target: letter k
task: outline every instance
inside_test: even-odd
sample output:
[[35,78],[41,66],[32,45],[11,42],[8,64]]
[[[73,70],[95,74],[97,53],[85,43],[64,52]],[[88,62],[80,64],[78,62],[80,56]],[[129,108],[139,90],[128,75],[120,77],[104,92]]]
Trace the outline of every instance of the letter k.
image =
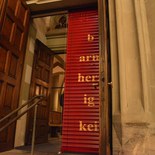
[[82,121],[79,121],[80,125],[79,131],[87,131],[86,126],[86,124],[83,124]]

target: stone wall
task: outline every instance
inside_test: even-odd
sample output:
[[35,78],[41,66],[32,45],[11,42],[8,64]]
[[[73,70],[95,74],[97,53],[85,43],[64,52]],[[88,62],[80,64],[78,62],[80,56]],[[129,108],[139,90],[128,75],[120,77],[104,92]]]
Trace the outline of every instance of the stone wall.
[[[29,92],[31,80],[32,69],[33,63],[34,50],[35,46],[36,33],[36,29],[31,25],[30,26],[28,40],[27,45],[25,59],[23,72],[22,79],[20,94],[19,105],[21,105],[25,103],[28,100],[29,96]],[[25,144],[25,140],[26,124],[27,115],[26,114],[19,119],[18,119],[16,127],[15,143],[15,147],[24,145]]]
[[154,128],[155,126],[155,114],[154,116],[155,110],[155,103],[154,105],[155,97],[155,60],[154,62],[155,58],[155,1],[153,0],[145,0],[146,12],[148,28],[149,38],[150,48],[148,49],[147,58],[148,63],[149,77],[148,76],[149,80],[149,91],[150,97],[149,95],[150,99],[149,110],[152,123],[154,122]]
[[155,33],[154,29],[155,25],[155,0],[110,0],[109,3],[110,29],[110,36],[111,56],[112,64],[113,96],[113,149],[114,155],[155,155],[155,150],[154,146],[155,142],[155,132],[154,123],[155,118],[153,113],[155,112],[153,102],[155,99],[155,93],[154,89],[155,77],[154,62],[153,62],[155,55],[153,51],[155,44]]
[[[29,98],[29,91],[30,87],[32,70],[34,53],[35,45],[35,40],[38,39],[42,41],[44,43],[46,43],[46,38],[45,33],[46,31],[44,26],[44,20],[40,19],[34,19],[30,24],[27,45],[25,57],[23,72],[21,85],[20,94],[19,105],[21,105],[25,103]],[[20,118],[17,122],[16,128],[15,143],[15,147],[21,146],[25,144],[25,140],[26,124],[27,116],[26,114]]]

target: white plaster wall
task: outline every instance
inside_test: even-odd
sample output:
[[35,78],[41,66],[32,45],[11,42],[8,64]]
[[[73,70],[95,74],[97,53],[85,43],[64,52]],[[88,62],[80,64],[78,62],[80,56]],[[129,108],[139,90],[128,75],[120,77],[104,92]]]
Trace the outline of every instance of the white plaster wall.
[[46,45],[47,40],[45,35],[47,30],[46,31],[46,26],[44,18],[34,18],[33,20],[33,24],[37,32],[36,37],[38,39]]
[[[27,101],[29,97],[29,90],[31,81],[31,77],[33,62],[34,51],[35,47],[35,43],[36,39],[38,39],[46,45],[47,41],[45,33],[46,34],[45,18],[35,18],[35,20],[34,18],[30,24],[30,27],[29,32],[27,46],[25,58],[24,65],[24,69],[22,78],[22,82],[20,94],[20,101],[19,105],[23,104],[25,100],[26,101]],[[22,116],[17,122],[16,129],[15,142],[14,146],[16,147],[24,145],[25,141],[26,123],[27,116]]]
[[[30,26],[28,39],[26,51],[24,64],[24,68],[22,78],[22,82],[21,86],[20,93],[19,105],[22,105],[28,100],[29,96],[29,92],[31,77],[33,61],[34,51],[35,46],[36,32],[35,28],[31,25]],[[16,126],[15,143],[14,145],[15,147],[22,146],[25,144],[25,140],[26,124],[27,116],[26,114],[19,119],[18,120]],[[26,107],[22,110],[23,111]]]
[[[35,47],[35,43],[36,39],[38,39],[45,44],[46,44],[46,37],[45,35],[46,31],[45,20],[41,18],[35,18],[37,19],[33,19],[33,20],[30,24],[30,26],[28,38],[26,53],[25,57],[24,68],[22,79],[22,82],[20,94],[20,101],[19,105],[23,104],[24,102],[22,101],[27,101],[29,97],[29,90],[31,81],[31,77],[33,62],[34,51]],[[21,117],[17,122],[16,128],[15,143],[15,147],[21,146],[24,145],[25,141],[26,123],[26,121],[27,117],[25,116]]]

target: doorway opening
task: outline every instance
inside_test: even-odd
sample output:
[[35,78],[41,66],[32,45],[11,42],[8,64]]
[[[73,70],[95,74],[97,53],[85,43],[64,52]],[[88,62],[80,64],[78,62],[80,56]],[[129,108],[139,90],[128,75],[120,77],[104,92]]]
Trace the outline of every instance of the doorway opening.
[[[22,81],[20,92],[20,101],[24,103],[28,98],[25,92],[29,93],[28,88],[31,83],[30,79],[32,66],[30,66],[32,61],[32,55],[35,54],[36,56],[36,60],[40,57],[39,63],[37,63],[34,69],[36,73],[36,76],[40,78],[35,84],[33,88],[35,88],[34,94],[38,94],[42,93],[48,96],[48,93],[53,91],[56,95],[59,92],[60,98],[63,93],[63,91],[58,90],[58,91],[54,91],[55,87],[47,83],[52,80],[52,76],[48,78],[52,71],[54,66],[52,61],[52,70],[50,68],[51,66],[49,65],[52,60],[53,62],[54,53],[60,54],[62,49],[57,49],[61,46],[59,41],[62,39],[59,35],[58,37],[56,33],[49,37],[49,42],[47,40],[47,31],[51,33],[51,17],[46,17],[41,19],[37,18],[34,20],[32,26],[33,32],[31,32],[34,37],[29,40],[30,44],[29,49],[30,53],[26,53],[27,57],[27,63],[24,64],[25,70]],[[23,18],[28,14],[27,7],[23,0],[16,0],[16,3],[12,3],[12,1],[4,1],[9,9],[3,9],[7,12],[1,14],[0,21],[1,23],[4,14],[6,15],[6,19],[4,22],[4,27],[6,27],[5,24],[8,25],[10,24],[9,29],[16,30],[16,32],[6,31],[8,30],[4,29],[4,35],[8,41],[4,41],[4,37],[0,40],[5,44],[6,50],[1,49],[1,54],[5,59],[7,63],[7,59],[6,52],[9,50],[7,42],[12,41],[15,46],[12,55],[10,66],[10,70],[8,69],[10,76],[14,78],[16,77],[15,73],[18,73],[18,70],[13,70],[17,67],[22,70],[23,68],[18,66],[22,65],[22,59],[18,59],[18,54],[20,55],[21,48],[23,47],[20,40],[25,41],[23,34],[25,28],[22,26],[28,26],[28,22]],[[74,118],[72,121],[73,124],[68,124],[78,129],[81,133],[84,132],[86,133],[97,134],[94,132],[99,131],[99,121],[97,122],[93,119],[93,123],[89,119],[90,123],[86,122],[80,118],[78,121],[78,127],[74,126]],[[76,75],[77,81],[80,86],[84,83],[91,83],[94,89],[97,89],[99,81],[99,75],[92,75],[91,71],[87,71],[88,74],[84,74],[80,69],[79,72],[74,72]],[[45,115],[50,117],[49,112],[49,108],[47,112],[47,108],[48,100],[42,104],[42,108],[39,109],[40,126],[37,129],[42,132],[39,136],[43,137],[44,140],[46,140],[46,136],[44,137],[42,133],[46,134],[50,133],[50,129],[44,131],[45,123],[42,119]],[[84,111],[87,107],[91,108],[97,105],[94,102],[96,98],[92,94],[88,94],[85,92],[82,97],[83,101],[83,105],[84,107],[81,111],[80,116],[86,111]],[[99,55],[77,55],[71,60],[80,60],[79,63],[83,65],[80,66],[88,68],[83,63],[88,62],[94,61],[93,62],[99,61]],[[18,121],[16,130],[17,138],[20,137],[19,141],[23,143],[24,136],[26,125],[25,117],[24,120],[18,120],[22,123],[18,126]],[[65,14],[61,13],[61,17],[54,20],[58,23],[52,28],[56,29],[60,33],[62,32],[60,28],[65,29],[67,26],[66,21]],[[35,3],[39,6],[36,8],[40,8],[40,13],[46,13],[42,9],[50,11],[49,8],[53,10],[52,6],[55,6],[55,9],[59,7],[54,3],[46,4],[47,8],[43,5],[39,5],[38,2],[43,2],[43,0],[39,0],[35,1],[26,0],[31,3]],[[13,92],[14,86],[9,84],[7,87],[9,93],[6,93],[6,98],[7,100],[9,95],[11,96],[8,101],[10,107],[12,105],[11,100]],[[93,34],[87,33],[89,34],[84,35],[86,40],[89,41],[86,43],[93,43],[96,38]],[[37,52],[39,53],[33,53],[34,51],[33,46],[35,43],[36,38],[40,40],[39,43],[40,48]],[[87,8],[88,2],[93,1],[96,5],[96,1],[86,0],[87,1],[78,1],[79,6],[84,4],[83,9]],[[56,106],[49,106],[52,112],[55,110],[59,110],[59,113],[62,113],[62,110],[58,103]],[[60,62],[63,58],[57,56],[57,61],[55,67],[63,68]],[[75,5],[73,5],[72,0],[64,0],[63,3],[64,5],[67,2],[71,4],[68,7],[75,9]],[[79,34],[77,32],[77,41],[85,44],[82,39],[78,36]],[[13,146],[14,142],[13,142],[15,134],[13,136],[9,136],[12,138],[11,143],[11,149]],[[59,43],[58,45],[49,44],[54,42],[56,39]],[[81,94],[77,93],[76,99],[81,99]],[[100,133],[101,137],[106,135],[105,130]],[[66,117],[71,114],[75,116],[74,111],[72,111],[66,115]],[[54,51],[56,48],[58,53],[49,51],[49,47]],[[5,67],[3,60],[2,62],[2,71]],[[51,121],[50,123],[54,126],[55,122]],[[86,50],[92,46],[87,45]],[[105,148],[108,144],[103,143]],[[2,3],[0,3],[0,8],[2,8]],[[63,5],[63,6],[67,10],[67,6]],[[86,26],[85,21],[82,26]],[[86,87],[81,87],[84,91]],[[106,117],[102,117],[104,122]],[[59,76],[55,75],[58,79],[62,73]],[[17,6],[18,6],[19,11],[16,10]],[[12,16],[12,13],[18,16]],[[19,64],[16,61],[21,60]],[[60,125],[61,120],[59,118],[59,123]],[[46,49],[46,52],[42,52],[42,51]],[[94,66],[90,62],[90,66]],[[61,89],[65,86],[61,85]],[[80,6],[76,9],[81,9]],[[65,10],[62,7],[60,10]],[[104,140],[108,137],[103,137]],[[94,144],[94,141],[89,141]],[[44,46],[47,44],[48,48]],[[74,106],[79,108],[76,104]],[[33,11],[36,13],[37,16],[37,11]],[[103,44],[104,40],[100,43]],[[76,51],[77,49],[80,47],[76,47]],[[103,123],[104,126],[107,123]],[[103,15],[103,9],[102,12],[100,11]],[[17,22],[15,25],[14,21]],[[47,55],[51,58],[46,57]],[[5,80],[4,78],[1,83]],[[75,141],[78,142],[77,138]],[[82,29],[80,27],[78,30]],[[80,31],[74,30],[76,32]],[[98,112],[97,116],[100,114]],[[19,51],[16,49],[20,49]],[[73,66],[75,65],[73,62]],[[60,100],[56,98],[56,100]],[[69,111],[70,109],[66,109]],[[31,117],[29,120],[31,121]],[[20,9],[19,4],[21,7]],[[15,19],[18,18],[19,20]],[[64,35],[65,33],[61,34]],[[94,117],[91,118],[94,119]],[[80,145],[83,146],[83,144]]]
[[[50,93],[49,118],[49,127],[50,137],[61,137],[62,119],[63,105],[62,101],[62,97],[64,93],[64,87],[65,85],[65,113],[63,116],[63,127],[62,150],[65,151],[97,153],[99,150],[99,39],[98,16],[97,9],[90,10],[86,10],[73,12],[69,14],[70,28],[68,35],[69,36],[67,46],[67,76],[65,78],[65,70],[64,63],[65,65],[64,54],[66,52],[59,51],[58,49],[62,44],[60,41],[60,36],[63,29],[66,30],[67,23],[65,23],[68,19],[64,19],[64,15],[59,19],[59,23],[54,27],[55,33],[53,29],[47,28],[48,35],[46,35],[48,46],[52,50],[54,54],[54,58],[52,62],[53,63],[52,67],[51,86],[49,93]],[[34,67],[34,72],[36,72],[36,77],[40,80],[44,82],[44,70],[41,63],[36,62],[41,60],[43,65],[44,60],[42,60],[45,54],[39,54],[46,48],[42,44],[39,49],[39,45],[37,45],[36,51],[40,51],[36,55],[35,63],[38,65]],[[38,125],[39,130],[37,135],[40,143],[41,141],[41,135],[44,139],[46,137],[45,132],[41,134],[41,131],[48,131],[43,127],[44,125],[41,119],[44,112],[40,112],[40,116],[38,116],[40,121],[40,125]],[[37,90],[37,92],[45,92],[41,89],[45,90],[46,85],[37,83],[37,87],[36,87],[34,83],[33,87],[37,88],[31,90]],[[51,22],[48,17],[44,17],[46,18],[36,20],[41,20],[47,23],[47,20]],[[53,43],[55,39],[59,40],[57,48]],[[64,85],[64,77],[67,81]],[[55,47],[57,50],[53,51]],[[46,82],[51,80],[45,80]],[[44,48],[40,48],[43,46]]]
[[51,93],[51,99],[49,113],[49,139],[55,137],[60,138],[61,140],[62,134],[62,126],[63,114],[64,96],[65,78],[65,69],[66,57],[66,53],[62,53],[64,54],[57,54],[54,56],[53,69],[52,82]]
[[[51,138],[60,138],[61,134],[62,122],[62,113],[63,109],[62,106],[62,102],[60,105],[60,99],[64,91],[65,64],[66,62],[65,58],[66,52],[66,47],[67,25],[67,14],[63,14],[59,15],[51,16],[39,18],[34,18],[32,23],[35,28],[36,38],[30,40],[30,41],[35,40],[34,56],[34,60],[32,70],[32,75],[30,87],[30,98],[35,95],[44,94],[48,99],[43,103],[39,104],[38,108],[36,124],[36,131],[35,144],[47,143]],[[32,130],[33,124],[31,120],[34,116],[33,112],[31,112],[28,115],[26,131],[26,136],[25,143],[29,145],[31,142]]]

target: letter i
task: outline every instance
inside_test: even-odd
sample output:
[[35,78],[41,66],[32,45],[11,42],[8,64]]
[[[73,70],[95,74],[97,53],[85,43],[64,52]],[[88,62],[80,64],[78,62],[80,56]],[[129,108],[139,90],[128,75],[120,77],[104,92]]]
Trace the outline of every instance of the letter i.
[[97,122],[96,120],[94,124],[95,130],[93,131],[98,131],[98,127]]
[[87,94],[84,94],[84,104],[87,104]]

